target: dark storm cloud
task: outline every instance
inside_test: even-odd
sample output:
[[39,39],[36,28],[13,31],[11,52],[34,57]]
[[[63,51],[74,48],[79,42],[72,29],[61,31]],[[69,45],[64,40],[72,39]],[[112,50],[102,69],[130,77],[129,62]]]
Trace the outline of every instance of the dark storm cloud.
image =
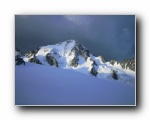
[[100,16],[102,15],[94,16],[56,16],[52,15],[48,16],[40,15],[34,16],[20,15],[16,15],[15,18],[15,31],[16,47],[17,47],[24,51],[36,49],[38,47],[44,45],[53,44],[70,39],[76,39],[80,42],[92,52],[96,56],[100,55],[104,56],[107,60],[115,59],[117,60],[121,60],[134,57],[135,51],[135,16],[126,16],[128,15],[120,16],[109,16],[111,15],[105,16]]

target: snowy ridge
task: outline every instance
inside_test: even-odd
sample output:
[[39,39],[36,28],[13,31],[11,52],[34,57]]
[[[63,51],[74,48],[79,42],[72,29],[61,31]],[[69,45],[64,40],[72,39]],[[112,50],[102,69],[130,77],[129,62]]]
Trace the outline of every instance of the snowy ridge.
[[[91,54],[87,48],[86,48],[76,40],[69,40],[53,45],[49,45],[40,47],[38,50],[32,51],[27,52],[23,58],[25,62],[33,62],[33,61],[37,63],[36,60],[39,60],[42,65],[51,66],[56,66],[63,69],[67,69],[82,73],[86,74],[87,75],[94,76],[101,79],[109,79],[113,80],[115,79],[123,82],[129,84],[135,84],[135,72],[129,69],[123,69],[120,65],[115,63],[114,65],[110,64],[110,62],[105,62],[104,58],[102,56],[96,57]],[[114,75],[114,74],[118,77],[113,77]]]

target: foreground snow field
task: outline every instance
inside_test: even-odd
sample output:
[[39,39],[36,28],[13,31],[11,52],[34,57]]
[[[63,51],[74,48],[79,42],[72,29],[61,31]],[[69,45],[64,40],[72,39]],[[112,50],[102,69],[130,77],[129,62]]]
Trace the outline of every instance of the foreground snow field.
[[135,89],[134,85],[128,84],[114,80],[112,80],[104,78],[100,78],[94,77],[90,74],[89,75],[74,71],[74,70],[58,68],[52,66],[33,64],[35,63],[26,63],[26,65],[24,65],[16,66],[15,71],[15,104],[18,105],[135,105]]

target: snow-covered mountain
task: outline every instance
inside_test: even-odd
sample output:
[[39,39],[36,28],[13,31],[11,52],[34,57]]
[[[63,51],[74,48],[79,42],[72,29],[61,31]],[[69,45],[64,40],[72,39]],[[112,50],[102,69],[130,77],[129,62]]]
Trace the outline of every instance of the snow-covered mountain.
[[15,104],[18,105],[136,105],[135,77],[135,73],[134,68],[135,68],[135,64],[134,60],[128,60],[123,62],[111,61],[106,62],[102,56],[96,57],[89,52],[90,51],[76,40],[70,40],[53,45],[42,46],[35,50],[26,52],[24,55],[20,50],[16,49],[15,54],[16,61],[15,74]]
[[38,49],[31,51],[26,52],[24,56],[20,57],[26,62],[29,62],[43,65],[50,66],[59,67],[59,68],[72,70],[78,72],[99,78],[110,79],[114,80],[118,80],[128,83],[134,84],[135,82],[135,70],[134,72],[135,66],[135,61],[133,62],[124,62],[120,63],[116,61],[112,61],[106,62],[102,56],[95,57],[95,56],[90,53],[90,51],[76,40],[68,40],[54,45],[50,45],[39,47]]

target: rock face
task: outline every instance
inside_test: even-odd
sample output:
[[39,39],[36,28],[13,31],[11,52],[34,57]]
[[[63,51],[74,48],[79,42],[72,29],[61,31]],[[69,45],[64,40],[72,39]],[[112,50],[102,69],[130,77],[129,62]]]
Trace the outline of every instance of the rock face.
[[23,59],[18,56],[16,56],[15,60],[15,64],[18,65],[24,64],[25,66],[25,63]]
[[70,66],[75,67],[79,66],[78,65],[78,58],[73,58],[71,62],[70,61]]
[[79,58],[77,57],[82,56],[86,62],[89,57],[90,59],[92,68],[89,70],[90,72],[93,76],[97,76],[98,72],[96,70],[94,66],[96,65],[97,66],[96,62],[93,60],[92,59],[90,56],[90,54],[89,50],[88,50],[81,44],[77,41],[75,41],[75,45],[71,50],[70,55],[74,54],[74,58],[71,60],[70,65],[70,66],[75,67],[79,66],[78,65]]
[[78,55],[81,55],[86,61],[88,57],[90,57],[89,49],[88,51],[85,47],[84,47],[78,42],[75,44],[77,44],[78,50]]
[[87,50],[83,50],[85,51],[81,53],[81,55],[86,61],[87,59],[90,55],[89,56],[89,51]]
[[79,58],[77,57],[82,56],[86,62],[87,59],[90,55],[89,51],[81,44],[77,41],[75,40],[71,41],[73,40],[69,40],[65,43],[70,44],[71,42],[75,42],[74,45],[69,54],[70,56],[73,55],[74,55],[74,58],[71,60],[70,65],[70,66],[75,67],[79,66],[78,65],[78,62]]
[[23,57],[23,54],[20,49],[16,48],[15,49],[15,56],[21,57],[22,55]]
[[116,80],[118,80],[118,77],[115,71],[115,70],[110,71],[112,72],[112,77]]
[[135,59],[134,58],[132,59],[127,59],[121,62],[120,62],[113,60],[110,61],[110,64],[114,65],[115,63],[120,64],[123,69],[129,69],[133,71],[135,71]]
[[54,57],[50,55],[50,54],[49,52],[46,56],[46,59],[48,63],[52,66],[55,65],[53,66],[58,67],[58,65],[57,61]]
[[97,76],[98,72],[95,70],[94,66],[93,66],[90,71],[90,72],[93,76]]
[[29,58],[33,55],[35,55],[31,52],[33,51],[28,51],[25,53],[25,57]]
[[25,53],[25,57],[30,58],[31,56],[35,56],[40,48],[35,49],[37,50],[28,51]]
[[88,58],[88,62],[89,62],[91,66],[90,73],[94,76],[96,77],[98,73],[95,68],[95,66],[97,66],[96,62],[90,57]]
[[127,68],[126,69],[128,68],[133,71],[135,71],[135,59],[126,59],[128,60],[124,60],[124,61],[120,63],[123,69]]
[[18,65],[23,65],[21,64],[25,65],[25,61],[21,58],[23,55],[23,54],[20,49],[16,48],[15,49],[15,64]]
[[27,60],[29,61],[28,62],[39,64],[42,64],[38,58],[36,56],[37,53],[40,48],[35,49],[37,50],[28,51],[25,53],[25,57],[30,59]]
[[106,62],[103,56],[99,56],[103,63],[105,63]]
[[110,63],[112,65],[116,64],[115,63],[116,61],[117,65],[119,63],[115,60],[111,60]]
[[29,58],[29,62],[38,64],[42,64],[37,58],[34,54],[34,57],[30,59]]
[[96,65],[97,67],[97,64],[94,60],[92,64],[92,65]]

